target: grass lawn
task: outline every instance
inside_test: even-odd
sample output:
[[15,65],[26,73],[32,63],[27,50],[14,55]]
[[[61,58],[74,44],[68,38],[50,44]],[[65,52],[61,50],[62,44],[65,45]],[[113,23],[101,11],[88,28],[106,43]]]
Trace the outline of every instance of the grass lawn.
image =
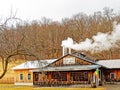
[[0,84],[0,90],[107,90],[104,88],[68,88],[62,87],[64,88],[60,87],[40,87],[26,86],[17,86],[10,84]]

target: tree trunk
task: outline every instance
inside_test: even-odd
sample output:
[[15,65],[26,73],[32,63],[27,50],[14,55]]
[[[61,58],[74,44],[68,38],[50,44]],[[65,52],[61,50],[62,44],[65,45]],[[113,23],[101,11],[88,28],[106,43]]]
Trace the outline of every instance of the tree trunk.
[[8,62],[9,58],[8,57],[5,61],[5,64],[3,65],[4,67],[3,71],[0,76],[0,79],[2,79],[6,73],[7,72]]

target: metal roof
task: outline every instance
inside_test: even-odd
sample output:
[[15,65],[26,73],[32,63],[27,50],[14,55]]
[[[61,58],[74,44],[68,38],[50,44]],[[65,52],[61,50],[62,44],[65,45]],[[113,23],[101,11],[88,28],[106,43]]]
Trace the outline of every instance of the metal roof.
[[33,69],[40,68],[44,67],[48,65],[58,59],[49,59],[47,60],[38,60],[32,61],[28,61],[17,66],[12,68],[14,70],[27,69]]
[[119,68],[120,70],[120,59],[115,59],[111,60],[100,60],[96,62],[98,64],[106,67],[110,69],[118,69]]
[[[78,58],[91,63],[95,65],[97,65],[97,63],[91,60],[86,58],[85,55],[80,53],[80,54],[81,55],[77,56],[73,54],[66,54],[66,55],[61,57],[57,59],[54,59],[42,60],[28,61],[24,63],[12,68],[14,70],[27,69],[33,69],[42,68],[47,66],[48,67],[52,69],[53,69],[53,67],[50,67],[49,66],[53,63],[54,63],[67,56],[68,55]],[[66,66],[66,68],[73,67],[74,68],[73,66],[68,66],[70,67]],[[61,69],[63,68],[66,69],[64,67],[59,68]],[[83,67],[83,66],[82,65],[81,69]],[[76,69],[78,66],[76,67],[75,65]],[[79,68],[80,66],[81,66],[80,64]],[[83,57],[83,55],[84,55],[84,56]],[[83,68],[83,69],[84,69],[85,68]],[[55,66],[54,69],[55,67],[56,68]]]
[[46,67],[42,69],[31,70],[34,72],[45,71],[71,71],[84,70],[91,70],[96,69],[102,67],[99,65],[75,65],[73,66],[66,66],[52,67]]

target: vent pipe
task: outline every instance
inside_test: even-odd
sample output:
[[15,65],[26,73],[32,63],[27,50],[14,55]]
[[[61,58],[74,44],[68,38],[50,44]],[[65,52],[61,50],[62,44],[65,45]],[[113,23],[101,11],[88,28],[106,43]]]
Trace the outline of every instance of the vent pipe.
[[63,50],[62,49],[62,54],[63,56],[67,54],[67,48],[63,46],[62,48]]
[[67,53],[71,54],[71,48],[69,48],[69,52]]
[[63,56],[69,53],[70,55],[71,53],[71,48],[67,48],[63,46],[62,49],[62,54]]

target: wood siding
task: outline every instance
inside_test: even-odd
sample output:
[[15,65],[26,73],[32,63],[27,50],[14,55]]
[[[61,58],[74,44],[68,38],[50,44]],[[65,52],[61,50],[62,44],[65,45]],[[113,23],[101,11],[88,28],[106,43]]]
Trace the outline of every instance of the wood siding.
[[[74,84],[85,84],[88,83],[89,85],[93,76],[93,72],[95,71],[63,71],[65,72],[62,71],[58,72],[60,71],[56,72],[57,71],[53,72],[48,72],[45,74],[41,75],[41,73],[35,72],[34,75],[34,85],[39,85],[43,86],[52,85],[62,85],[67,84],[65,85]],[[35,80],[36,76],[39,79]],[[37,76],[35,75],[39,75]]]
[[[109,69],[105,70],[105,80],[108,81],[108,82],[114,80],[112,81],[117,81],[118,82],[119,81],[120,83],[120,69]],[[115,74],[115,78],[114,79],[110,78],[110,74],[112,73]]]
[[74,57],[75,59],[75,64],[64,64],[63,61],[64,58],[70,58],[74,56],[68,55],[67,56],[62,58],[55,62],[50,65],[50,66],[54,67],[52,66],[65,66],[78,65],[89,65],[93,64],[89,62],[76,57]]
[[[56,85],[63,84],[78,84],[83,83],[81,84],[90,83],[93,76],[94,69],[92,72],[92,70],[88,71],[90,70],[83,71],[85,70],[80,70],[74,71],[74,70],[72,71],[57,71],[45,72],[45,74],[43,74],[42,76],[40,72],[36,72],[32,73],[35,75],[33,75],[34,85],[42,85],[40,86],[47,85],[53,85],[58,84]],[[89,65],[93,64],[92,62],[85,60],[83,60],[75,56],[73,56],[69,54],[61,58],[49,65],[49,67],[60,67],[64,66],[81,65]],[[71,63],[68,63],[69,61]],[[71,61],[72,59],[72,63]],[[66,62],[67,60],[68,62]]]
[[[15,70],[14,73],[15,71],[14,78],[14,82],[21,83],[32,83],[33,81],[33,73],[28,70]],[[20,80],[20,74],[23,74],[23,80]],[[28,80],[28,74],[32,75],[31,76],[31,78],[32,79]]]

